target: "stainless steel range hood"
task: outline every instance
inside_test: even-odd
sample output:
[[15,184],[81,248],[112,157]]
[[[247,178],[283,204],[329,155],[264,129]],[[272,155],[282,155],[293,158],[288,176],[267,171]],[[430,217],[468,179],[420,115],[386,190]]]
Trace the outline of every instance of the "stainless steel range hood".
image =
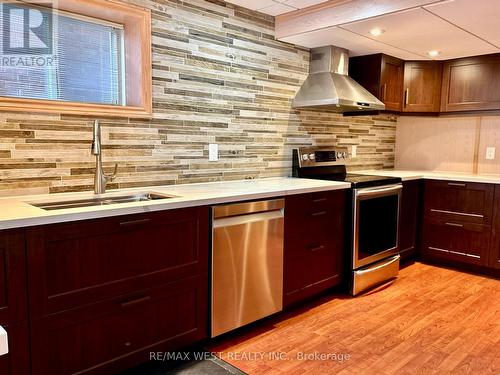
[[309,75],[298,92],[292,103],[293,108],[314,108],[330,110],[338,112],[355,112],[385,110],[385,105],[363,87],[348,76],[348,64],[349,58],[348,51],[342,48],[331,46],[326,46],[322,47],[311,49],[310,71]]

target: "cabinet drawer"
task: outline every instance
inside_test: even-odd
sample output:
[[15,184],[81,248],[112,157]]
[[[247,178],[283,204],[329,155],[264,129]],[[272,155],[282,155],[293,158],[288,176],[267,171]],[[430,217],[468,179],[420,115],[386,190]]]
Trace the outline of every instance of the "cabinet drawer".
[[302,195],[298,195],[287,197],[286,201],[285,218],[285,252],[302,252],[320,247],[330,246],[332,241],[339,240],[343,241],[343,236],[335,236],[332,234],[344,230],[345,203],[347,195],[346,191],[335,191],[333,192],[325,192]]
[[33,318],[110,298],[208,271],[208,208],[192,208],[85,221],[39,227],[28,231],[28,260],[30,295],[30,313]]
[[423,232],[423,252],[428,256],[432,258],[442,258],[481,265],[487,265],[488,259],[488,253],[491,234],[491,226],[469,223],[460,223],[426,218],[424,223]]
[[457,181],[426,181],[425,188],[425,193],[424,214],[429,217],[439,219],[490,225],[492,220],[494,188],[493,184],[472,183]]
[[183,280],[86,307],[52,315],[32,322],[32,375],[42,374],[49,375],[83,373],[114,373],[136,364],[149,361],[149,351],[161,351],[174,350],[207,337],[208,295],[207,275]]

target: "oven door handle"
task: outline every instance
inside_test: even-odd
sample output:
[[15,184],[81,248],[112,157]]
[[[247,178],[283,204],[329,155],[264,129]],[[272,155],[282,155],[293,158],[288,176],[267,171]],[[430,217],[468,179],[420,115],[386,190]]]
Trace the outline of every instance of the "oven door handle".
[[382,263],[376,264],[376,266],[369,268],[353,271],[357,274],[360,275],[370,273],[386,267],[400,260],[401,256],[398,254],[392,257],[391,257],[386,261]]
[[356,197],[365,197],[380,196],[389,195],[392,193],[400,192],[402,189],[402,184],[396,184],[398,185],[393,185],[387,186],[380,188],[369,188],[359,189],[355,190]]

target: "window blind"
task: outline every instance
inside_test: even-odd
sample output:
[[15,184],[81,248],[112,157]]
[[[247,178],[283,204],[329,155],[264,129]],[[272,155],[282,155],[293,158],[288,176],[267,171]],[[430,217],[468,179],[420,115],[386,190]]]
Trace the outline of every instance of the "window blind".
[[[0,96],[102,104],[125,105],[124,84],[123,28],[107,22],[40,7],[20,6],[16,4],[16,9],[8,9],[4,6],[0,7],[2,51],[0,70]],[[52,54],[38,54],[35,48],[46,45],[36,35],[47,36],[50,32],[53,37],[51,41]],[[27,17],[25,11],[30,9],[39,11],[29,15],[35,20],[31,21],[36,27],[40,22],[40,15],[52,22],[44,22],[35,30],[37,35],[26,29]],[[6,39],[11,47],[28,46],[20,53],[6,49]],[[10,12],[7,17],[4,12]]]

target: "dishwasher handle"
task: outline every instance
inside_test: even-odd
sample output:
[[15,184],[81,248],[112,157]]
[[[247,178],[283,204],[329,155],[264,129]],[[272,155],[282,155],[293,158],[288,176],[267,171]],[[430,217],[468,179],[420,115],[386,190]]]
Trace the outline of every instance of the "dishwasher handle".
[[259,221],[268,221],[272,220],[281,219],[285,216],[284,215],[283,209],[276,210],[237,216],[228,217],[216,219],[213,222],[213,229],[217,228],[233,226],[242,225],[251,223]]
[[212,207],[213,214],[213,218],[216,219],[235,216],[239,216],[248,214],[265,212],[282,209],[285,207],[285,200],[281,198],[277,199],[268,200],[247,202],[226,204]]

